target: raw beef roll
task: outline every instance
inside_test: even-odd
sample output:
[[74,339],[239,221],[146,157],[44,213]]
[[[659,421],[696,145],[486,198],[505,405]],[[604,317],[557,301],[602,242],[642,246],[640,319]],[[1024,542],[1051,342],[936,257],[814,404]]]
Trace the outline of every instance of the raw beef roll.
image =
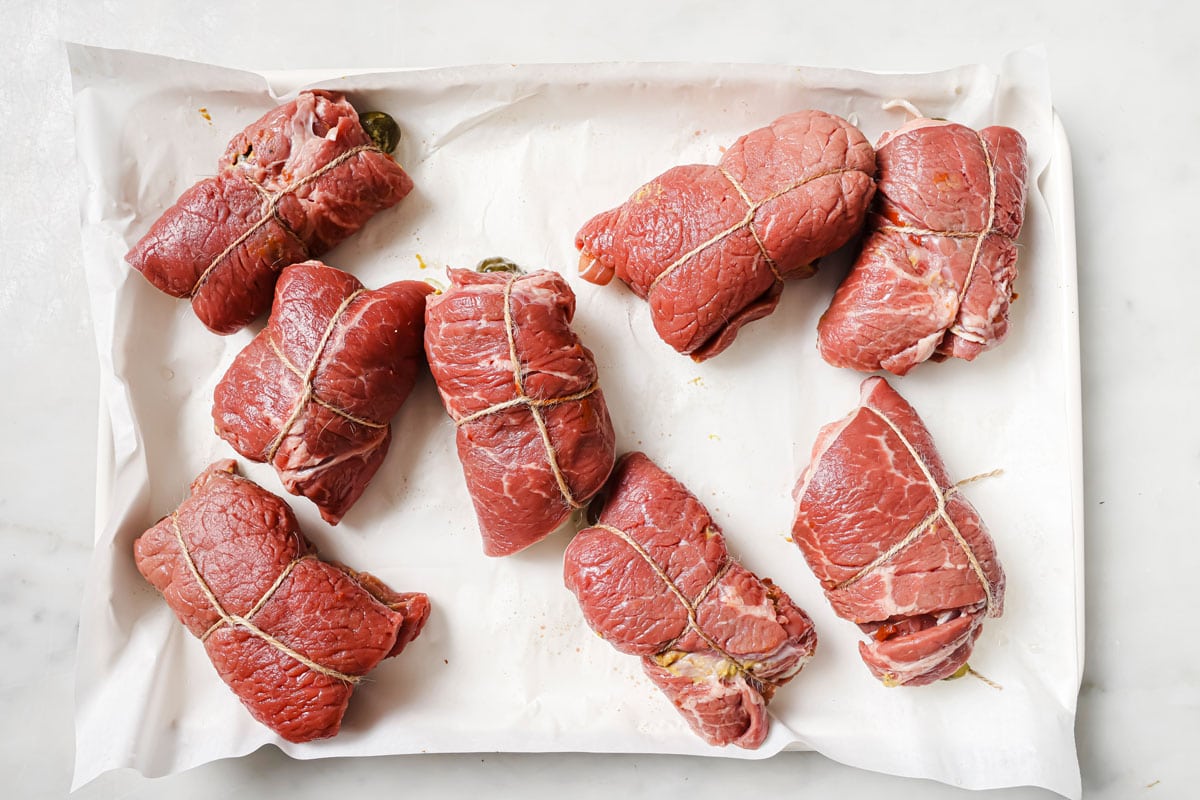
[[213,415],[216,432],[245,457],[274,466],[286,490],[314,501],[325,520],[335,525],[360,496],[383,461],[391,440],[391,420],[409,395],[423,361],[424,304],[432,288],[424,282],[404,281],[367,291],[356,277],[314,261],[286,267],[279,278],[268,324],[237,357],[215,389]]
[[592,218],[576,236],[582,278],[604,285],[616,275],[649,304],[654,328],[668,345],[699,362],[728,348],[742,325],[770,314],[777,305],[785,278],[812,276],[815,260],[844,245],[861,227],[874,191],[875,154],[865,137],[849,122],[824,112],[809,110],[787,115],[738,139],[715,166],[691,165],[673,168],[639,189],[623,205]]
[[797,506],[792,534],[838,615],[857,624],[870,639],[859,644],[860,654],[872,673],[887,685],[925,685],[964,670],[985,616],[998,617],[1003,609],[1005,577],[982,519],[949,478],[929,432],[913,408],[882,378],[872,377],[862,383],[860,405],[844,419],[821,428],[810,462],[794,490]]
[[576,297],[561,275],[547,270],[524,275],[513,272],[483,273],[450,269],[450,286],[445,293],[427,298],[425,345],[429,364],[446,409],[456,425],[458,451],[481,530],[485,555],[498,556],[512,554],[544,538],[600,490],[615,461],[614,433],[593,357],[570,328]]
[[709,744],[756,748],[765,740],[770,722],[765,708],[777,688],[795,677],[815,652],[817,636],[807,615],[776,585],[751,573],[730,557],[721,533],[703,505],[685,487],[639,452],[624,456],[613,472],[598,521],[578,534],[566,549],[564,569],[565,584],[576,595],[588,624],[619,651],[641,657],[644,671],[673,703],[694,731]]
[[970,360],[1005,339],[1017,258],[1016,238],[1021,230],[1025,204],[1026,154],[1024,138],[1010,127],[988,127],[979,132],[951,122],[918,119],[881,138],[878,150],[879,176],[875,210],[863,249],[818,325],[819,351],[829,364],[865,371],[883,369],[901,376],[926,359],[941,361],[950,356]]
[[355,110],[340,94],[320,90],[301,93],[297,99],[273,110],[234,137],[217,166],[217,174],[192,186],[163,214],[125,258],[159,289],[175,297],[190,298],[196,315],[209,329],[224,335],[238,330],[269,308],[276,279],[282,267],[319,256],[360,229],[375,214],[396,204],[413,189],[407,174],[365,131]]
[[420,632],[431,610],[426,594],[396,593],[372,576],[320,560],[285,502],[237,473],[233,460],[213,463],[192,483],[190,498],[135,541],[134,549],[138,571],[160,591],[181,622],[201,641],[219,675],[236,694],[254,718],[290,742],[303,742],[336,735],[355,685],[384,658],[398,655]]

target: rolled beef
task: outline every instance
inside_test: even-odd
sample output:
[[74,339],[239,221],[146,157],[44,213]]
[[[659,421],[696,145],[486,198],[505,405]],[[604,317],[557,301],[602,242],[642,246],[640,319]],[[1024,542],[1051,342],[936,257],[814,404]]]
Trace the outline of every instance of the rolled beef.
[[595,216],[576,235],[582,278],[603,285],[616,275],[649,304],[654,328],[668,345],[699,362],[727,349],[742,326],[775,310],[785,278],[812,276],[815,260],[843,246],[861,227],[874,191],[875,156],[869,143],[855,127],[840,117],[809,109],[787,115],[738,139],[715,165],[676,166],[638,189],[623,205]]
[[858,648],[870,671],[887,685],[919,686],[953,675],[966,665],[984,618],[1001,616],[1006,582],[991,538],[978,513],[950,480],[927,428],[912,407],[882,378],[872,377],[862,383],[860,405],[844,419],[821,428],[810,463],[795,487],[796,511],[792,535],[838,615],[857,624],[870,638]]
[[575,311],[575,294],[556,272],[540,271],[524,275],[513,272],[482,273],[450,269],[450,286],[444,294],[430,296],[427,300],[425,346],[429,364],[447,412],[456,424],[458,452],[480,527],[485,555],[500,556],[512,554],[546,537],[599,490],[613,467],[615,437],[593,356],[569,327]]
[[369,291],[353,276],[313,260],[284,268],[276,287],[275,300],[267,326],[241,351],[215,389],[213,412],[215,431],[245,457],[273,465],[286,490],[314,501],[326,521],[336,525],[361,495],[387,454],[392,435],[391,421],[409,395],[423,361],[424,301],[433,288],[421,281],[400,281]]
[[778,586],[749,572],[729,556],[722,534],[703,505],[685,487],[639,452],[623,456],[613,472],[597,522],[579,533],[568,546],[564,560],[564,583],[576,595],[589,626],[621,652],[641,657],[644,671],[672,702],[698,735],[711,744],[757,748],[769,733],[766,706],[777,688],[797,675],[815,651],[817,637],[809,618]]
[[878,148],[879,177],[875,208],[863,248],[818,325],[818,349],[829,364],[865,371],[883,369],[901,376],[926,359],[938,361],[953,357],[969,360],[1004,341],[1009,327],[1008,313],[1017,272],[1016,240],[1023,222],[1027,168],[1025,141],[1017,131],[1006,127],[988,127],[978,132],[959,124],[920,118],[881,138]]
[[356,112],[340,93],[319,90],[303,92],[294,100],[271,111],[232,139],[213,176],[194,184],[156,221],[125,259],[159,289],[175,297],[190,298],[194,312],[209,329],[222,335],[235,332],[270,308],[274,284],[282,267],[319,256],[359,230],[374,214],[397,204],[414,186],[405,171],[370,139]]
[[285,502],[237,473],[234,461],[220,461],[205,469],[192,484],[190,497],[135,541],[134,552],[138,570],[162,595],[184,626],[201,641],[217,672],[255,718],[288,741],[303,742],[336,735],[355,685],[383,659],[397,655],[419,634],[431,610],[426,594],[395,592],[373,576],[320,560]]

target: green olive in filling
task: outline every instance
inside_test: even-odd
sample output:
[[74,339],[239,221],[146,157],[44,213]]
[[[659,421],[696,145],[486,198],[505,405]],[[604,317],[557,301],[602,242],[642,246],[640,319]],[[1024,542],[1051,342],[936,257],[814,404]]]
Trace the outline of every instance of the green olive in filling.
[[401,138],[401,132],[399,126],[391,116],[383,112],[371,111],[360,114],[360,124],[378,148],[385,152],[390,153],[395,149]]
[[965,663],[953,673],[943,680],[952,680],[960,678],[964,676],[970,672],[970,665]]
[[493,257],[482,260],[476,267],[475,271],[482,273],[507,272],[521,273],[524,271],[516,263],[502,257]]

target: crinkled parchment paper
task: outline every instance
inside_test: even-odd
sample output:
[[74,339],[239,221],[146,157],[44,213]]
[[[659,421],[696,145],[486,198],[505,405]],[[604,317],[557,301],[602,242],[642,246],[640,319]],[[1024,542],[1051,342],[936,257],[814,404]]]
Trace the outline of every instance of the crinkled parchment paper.
[[[101,440],[95,551],[81,619],[77,690],[77,786],[116,766],[160,776],[273,743],[296,758],[452,751],[597,751],[763,758],[786,748],[809,748],[858,767],[976,787],[1032,784],[1079,795],[1073,724],[1081,666],[1078,386],[1074,274],[1066,150],[1056,137],[1044,60],[1037,52],[1017,52],[995,69],[973,66],[920,76],[778,66],[677,64],[511,65],[344,75],[261,75],[125,52],[69,46],[76,96],[85,260],[102,367]],[[132,562],[132,540],[185,497],[189,482],[208,462],[236,454],[212,433],[212,388],[253,330],[222,338],[205,331],[186,303],[162,295],[123,263],[123,254],[187,186],[212,172],[228,138],[304,83],[346,92],[359,109],[392,113],[405,133],[396,155],[416,182],[415,192],[324,259],[375,286],[400,278],[445,279],[444,269],[497,255],[563,272],[578,293],[577,331],[597,356],[621,451],[642,448],[706,502],[747,567],[778,582],[813,616],[821,639],[816,658],[774,698],[772,734],[757,752],[705,746],[629,658],[590,633],[560,575],[570,528],[511,558],[485,559],[454,448],[453,431],[427,375],[398,416],[390,455],[361,500],[336,529],[324,525],[308,500],[286,496],[322,554],[375,573],[396,589],[427,591],[435,609],[425,633],[399,658],[385,662],[356,693],[338,738],[300,745],[286,743],[252,720]],[[815,325],[848,263],[845,254],[827,259],[816,279],[788,283],[777,313],[742,330],[733,348],[699,366],[668,349],[652,332],[646,306],[620,284],[596,288],[577,279],[573,234],[591,215],[621,202],[641,183],[679,162],[713,163],[736,137],[794,109],[816,107],[854,118],[871,140],[905,121],[905,111],[880,108],[893,97],[967,125],[1012,124],[1027,136],[1032,177],[1011,336],[975,363],[926,364],[895,383],[926,420],[955,479],[1000,468],[1004,473],[966,491],[990,526],[1009,579],[1005,616],[988,622],[970,663],[1003,689],[969,678],[918,689],[884,689],[858,660],[856,626],[834,617],[790,536],[791,490],[819,428],[855,406],[860,375],[826,366],[815,349]],[[245,472],[272,491],[283,493],[272,469],[239,460]]]

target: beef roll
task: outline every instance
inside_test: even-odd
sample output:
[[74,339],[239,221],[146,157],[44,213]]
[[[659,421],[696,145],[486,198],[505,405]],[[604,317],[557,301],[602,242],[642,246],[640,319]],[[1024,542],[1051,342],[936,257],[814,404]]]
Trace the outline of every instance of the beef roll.
[[797,675],[815,652],[817,637],[809,617],[775,584],[752,573],[731,558],[720,530],[696,496],[642,453],[622,456],[600,501],[595,523],[579,533],[568,546],[564,559],[564,583],[576,595],[588,625],[620,652],[640,657],[645,674],[665,693],[696,734],[710,744],[757,748],[767,736],[770,721],[765,708],[777,689]]
[[201,641],[216,670],[254,718],[290,742],[303,742],[336,735],[354,688],[382,659],[398,655],[421,631],[431,610],[426,594],[395,592],[371,575],[323,561],[304,536],[286,502],[238,474],[234,461],[221,461],[209,467],[194,480],[189,497],[135,541],[134,553],[138,571],[159,591],[185,627]]
[[836,614],[857,624],[869,639],[859,643],[860,654],[873,675],[889,686],[919,686],[966,671],[968,660],[986,617],[999,617],[1004,609],[1005,577],[992,540],[978,512],[951,481],[932,438],[916,411],[882,378],[872,377],[862,383],[860,403],[848,416],[821,429],[812,456],[794,491],[797,504],[792,536],[821,585]]
[[339,93],[319,90],[303,92],[294,100],[271,111],[233,138],[217,165],[216,175],[194,184],[154,223],[125,259],[159,289],[175,297],[190,298],[195,315],[211,330],[222,335],[237,331],[269,308],[275,282],[282,267],[318,257],[357,231],[375,214],[396,204],[412,190],[412,180],[375,139],[394,147],[394,123],[368,126],[382,131],[372,139],[352,105]]
[[213,411],[215,431],[245,457],[274,466],[286,490],[313,500],[325,520],[335,525],[359,498],[383,461],[392,438],[391,420],[408,397],[423,363],[424,300],[433,288],[421,281],[400,281],[369,291],[352,275],[312,260],[282,270],[268,324],[235,359],[215,389]]
[[829,364],[867,372],[882,369],[901,376],[925,360],[941,361],[951,357],[970,360],[1003,341],[1009,330],[1009,311],[1017,269],[1017,240],[1024,216],[1027,170],[1025,140],[1015,129],[996,126],[977,131],[945,120],[919,119],[881,137],[877,152],[879,175],[876,202],[863,248],[818,325],[818,349]]
[[738,139],[715,165],[687,165],[673,168],[638,189],[623,205],[595,216],[576,235],[581,277],[603,286],[615,275],[649,304],[654,328],[666,344],[700,362],[729,348],[741,326],[770,314],[776,308],[785,279],[812,276],[816,260],[844,245],[860,229],[874,191],[875,154],[863,134],[844,119],[818,110],[791,113]]
[[517,271],[475,272],[451,269],[449,289],[427,300],[425,346],[429,364],[445,407],[456,427],[458,453],[481,531],[485,555],[508,556],[544,538],[590,500],[607,478],[615,461],[615,438],[594,358],[571,328],[576,296],[560,274],[545,270],[524,274]]

